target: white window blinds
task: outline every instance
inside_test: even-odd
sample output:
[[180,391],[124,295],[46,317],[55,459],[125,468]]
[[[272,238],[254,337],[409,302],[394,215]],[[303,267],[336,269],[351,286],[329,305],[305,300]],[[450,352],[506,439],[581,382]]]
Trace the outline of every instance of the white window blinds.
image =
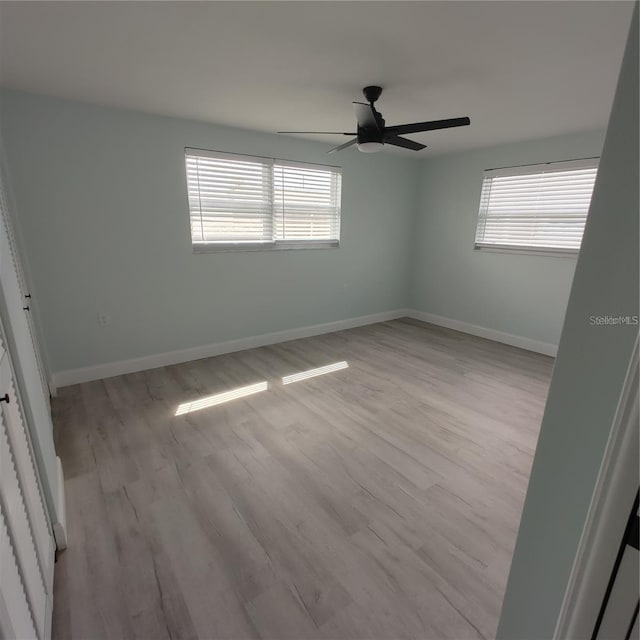
[[185,155],[191,234],[194,247],[256,246],[263,247],[317,246],[338,245],[340,230],[341,174],[339,168],[317,165],[307,165],[274,159],[244,156],[190,149],[185,149]]
[[231,156],[223,158],[207,155],[186,153],[187,182],[192,239],[194,243],[216,242],[221,243],[238,243],[271,241],[272,233],[272,210],[271,165],[267,162]]
[[549,252],[577,252],[580,247],[597,171],[598,159],[591,159],[486,171],[483,183],[476,235],[476,248],[499,248]]
[[274,167],[274,218],[276,239],[285,241],[316,240],[338,240],[340,219],[340,174],[332,168],[316,167],[287,164],[277,161]]

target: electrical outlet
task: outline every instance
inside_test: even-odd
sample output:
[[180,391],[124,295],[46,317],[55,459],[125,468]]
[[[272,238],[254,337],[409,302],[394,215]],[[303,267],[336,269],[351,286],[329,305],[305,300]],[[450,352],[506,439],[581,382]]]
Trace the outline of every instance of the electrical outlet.
[[98,326],[103,327],[107,326],[111,324],[111,316],[106,313],[102,312],[97,313],[98,322]]

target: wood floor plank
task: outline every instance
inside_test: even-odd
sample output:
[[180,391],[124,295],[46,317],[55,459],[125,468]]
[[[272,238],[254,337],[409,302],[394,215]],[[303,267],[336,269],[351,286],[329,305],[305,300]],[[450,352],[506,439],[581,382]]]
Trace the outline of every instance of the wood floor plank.
[[[65,469],[70,545],[55,565],[54,636],[57,640],[118,639],[338,640],[453,639],[494,637],[552,367],[550,358],[412,320],[398,320],[64,388],[53,402],[56,445]],[[310,371],[309,377],[283,385],[283,377]],[[345,362],[330,372],[311,377],[316,368]],[[244,397],[241,389],[261,383],[267,387]]]

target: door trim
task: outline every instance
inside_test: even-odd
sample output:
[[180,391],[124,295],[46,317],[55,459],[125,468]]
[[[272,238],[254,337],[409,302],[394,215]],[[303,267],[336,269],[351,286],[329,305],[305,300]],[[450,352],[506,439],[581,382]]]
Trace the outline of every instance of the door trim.
[[65,487],[63,470],[61,460],[59,456],[56,457],[57,477],[57,490],[55,498],[56,502],[56,511],[58,515],[58,520],[53,523],[53,532],[57,550],[61,551],[67,548],[68,542],[67,535],[66,506]]
[[591,637],[628,519],[630,506],[634,501],[638,488],[638,460],[639,440],[638,431],[639,409],[639,343],[636,339],[603,459],[583,531],[554,634],[554,640]]

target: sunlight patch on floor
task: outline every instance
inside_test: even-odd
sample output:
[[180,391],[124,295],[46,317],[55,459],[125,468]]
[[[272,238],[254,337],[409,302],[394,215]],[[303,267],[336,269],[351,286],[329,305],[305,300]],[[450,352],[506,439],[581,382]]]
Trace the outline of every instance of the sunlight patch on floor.
[[255,384],[242,387],[229,391],[209,396],[193,401],[180,404],[175,412],[175,416],[179,416],[192,412],[197,411],[251,395],[268,390],[268,383],[264,381]]
[[345,360],[321,367],[282,377],[282,383],[285,385],[308,379],[314,377],[348,368],[348,364]]

